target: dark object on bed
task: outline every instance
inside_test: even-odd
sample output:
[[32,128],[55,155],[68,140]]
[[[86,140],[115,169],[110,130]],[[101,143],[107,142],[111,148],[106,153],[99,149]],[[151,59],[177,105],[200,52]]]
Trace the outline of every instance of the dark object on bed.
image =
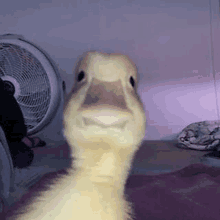
[[0,125],[2,128],[4,132],[7,139],[8,144],[12,159],[13,165],[14,167],[23,168],[27,167],[32,163],[34,156],[34,152],[21,141],[23,137],[27,136],[27,130],[23,116],[22,110],[13,95],[13,91],[9,89],[9,84],[5,83],[0,77],[0,101],[1,105],[0,110]]
[[220,160],[220,151],[214,151],[205,155],[203,156],[206,157],[219,158]]

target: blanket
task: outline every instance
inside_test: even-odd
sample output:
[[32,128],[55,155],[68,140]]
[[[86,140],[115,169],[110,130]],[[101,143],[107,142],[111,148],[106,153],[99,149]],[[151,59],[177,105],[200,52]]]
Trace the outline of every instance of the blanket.
[[189,125],[182,130],[178,136],[178,142],[177,147],[184,148],[189,148],[197,150],[206,150],[210,151],[217,150],[220,146],[220,133],[219,122],[217,121],[201,121],[203,122],[199,122],[193,123]]
[[154,176],[136,175],[130,176],[127,182],[126,189],[126,193],[134,206],[134,212],[136,216],[136,220],[220,220],[220,209],[219,205],[220,197],[220,169],[206,166],[201,164],[193,164],[178,171],[171,173]]
[[[125,192],[128,200],[133,203],[134,214],[135,220],[212,220],[220,220],[220,209],[219,205],[220,197],[220,168],[215,168],[200,164],[193,164],[178,171],[170,173],[152,176],[142,175],[133,175],[128,178]],[[23,196],[21,200],[6,214],[11,215],[14,211],[18,210],[20,206],[27,204],[32,201],[38,191],[40,191],[45,188],[45,186],[57,176],[57,173],[65,173],[65,169],[56,173],[47,174],[36,184],[32,187],[30,192]]]

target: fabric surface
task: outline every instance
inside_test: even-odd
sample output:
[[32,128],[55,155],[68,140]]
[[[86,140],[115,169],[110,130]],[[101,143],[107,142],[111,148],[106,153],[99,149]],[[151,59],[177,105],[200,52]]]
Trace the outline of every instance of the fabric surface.
[[[219,220],[220,214],[219,202],[220,198],[220,169],[210,167],[200,164],[194,164],[175,172],[167,174],[162,174],[154,176],[140,175],[133,175],[128,178],[125,192],[129,201],[133,203],[133,208],[135,216],[134,220]],[[44,188],[57,177],[57,173],[66,174],[65,170],[58,171],[60,172],[46,174],[39,182],[32,187],[30,192],[24,195],[20,201],[11,209],[6,212],[8,217],[14,214],[20,207],[33,201],[36,197],[36,193],[46,189]]]
[[177,146],[181,148],[189,148],[197,150],[217,150],[220,146],[220,133],[219,122],[217,121],[201,121],[203,122],[199,122],[193,123],[184,128],[178,136],[178,144]]
[[[201,164],[193,164],[175,172],[151,176],[147,175],[133,175],[128,178],[125,192],[128,200],[132,202],[135,216],[134,220],[220,220],[220,210],[219,206],[220,196],[220,168],[216,168]],[[20,201],[15,204],[13,208],[6,211],[7,216],[13,215],[19,208],[34,201],[37,193],[48,188],[46,186],[53,182],[56,178],[58,173],[61,174],[66,174],[65,169],[56,172],[43,175],[41,180],[31,187],[29,192],[22,197]],[[55,157],[69,158],[70,152],[67,143],[55,148],[38,148],[34,149],[35,155],[51,155]],[[142,144],[147,146],[146,148],[153,147],[156,151],[160,145],[160,149],[167,148],[167,143],[160,141],[153,145],[151,140]],[[150,151],[142,151],[141,154],[145,154],[146,159],[149,155]],[[48,166],[50,162],[46,162],[42,164]],[[167,142],[172,146],[174,142]]]
[[175,172],[167,174],[161,174],[156,176],[134,175],[129,177],[126,187],[126,192],[134,206],[134,212],[137,220],[215,220],[220,219],[220,210],[219,206],[220,196],[220,169],[210,167],[200,164],[194,164]]

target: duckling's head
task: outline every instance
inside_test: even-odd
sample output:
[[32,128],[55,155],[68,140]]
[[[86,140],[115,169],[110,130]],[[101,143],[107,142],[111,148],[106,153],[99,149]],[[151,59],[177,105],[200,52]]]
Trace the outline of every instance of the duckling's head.
[[145,135],[146,119],[143,105],[137,93],[137,89],[138,79],[136,66],[128,56],[117,54],[109,54],[97,52],[88,52],[82,60],[78,64],[75,71],[75,82],[64,111],[64,133],[70,146],[74,146],[75,150],[74,156],[80,155],[87,150],[94,150],[95,153],[103,151],[108,152],[133,154],[137,149]]

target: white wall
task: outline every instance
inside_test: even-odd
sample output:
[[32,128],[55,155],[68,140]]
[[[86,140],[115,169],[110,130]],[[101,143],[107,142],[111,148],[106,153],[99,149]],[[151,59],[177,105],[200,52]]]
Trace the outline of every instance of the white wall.
[[[23,1],[7,0],[0,9],[0,34],[9,33],[21,34],[28,39],[33,41],[45,49],[60,66],[63,79],[67,82],[67,92],[72,85],[72,68],[77,58],[82,52],[92,49],[101,49],[129,54],[136,63],[140,74],[140,93],[145,105],[148,126],[146,132],[145,139],[156,139],[167,138],[179,132],[190,123],[205,120],[218,120],[213,77],[213,70],[217,71],[217,87],[220,73],[219,57],[218,53],[219,49],[218,40],[220,39],[218,17],[219,9],[218,0],[145,0],[89,0],[73,1],[69,0],[39,1]],[[212,19],[214,58],[213,63],[211,54],[210,15]],[[45,136],[53,138],[54,127],[47,130]],[[211,1],[212,16],[209,7]]]

